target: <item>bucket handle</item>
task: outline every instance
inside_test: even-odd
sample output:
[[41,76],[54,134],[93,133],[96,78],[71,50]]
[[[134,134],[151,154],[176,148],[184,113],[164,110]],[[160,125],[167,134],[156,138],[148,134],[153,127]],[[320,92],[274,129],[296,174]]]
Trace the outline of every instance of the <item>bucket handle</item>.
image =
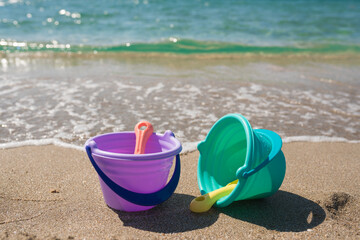
[[254,174],[260,170],[264,167],[270,162],[270,158],[268,156],[265,161],[264,161],[256,167],[248,171],[243,173],[242,176],[243,178],[247,178]]
[[268,138],[271,143],[271,150],[267,158],[261,163],[256,167],[248,171],[245,170],[245,168],[240,168],[238,174],[237,172],[237,176],[242,176],[243,178],[247,178],[251,176],[263,168],[272,161],[275,157],[281,150],[282,145],[282,141],[279,135],[272,131],[264,129],[256,129],[255,131],[256,133]]
[[86,146],[86,151],[89,158],[93,166],[100,177],[106,183],[109,188],[119,196],[124,199],[130,202],[138,205],[147,206],[152,206],[157,205],[167,200],[172,195],[176,188],[178,184],[180,176],[180,157],[178,153],[176,156],[176,163],[173,175],[172,177],[165,187],[158,191],[153,193],[137,193],[126,189],[117,184],[108,177],[100,168],[93,159],[90,146]]

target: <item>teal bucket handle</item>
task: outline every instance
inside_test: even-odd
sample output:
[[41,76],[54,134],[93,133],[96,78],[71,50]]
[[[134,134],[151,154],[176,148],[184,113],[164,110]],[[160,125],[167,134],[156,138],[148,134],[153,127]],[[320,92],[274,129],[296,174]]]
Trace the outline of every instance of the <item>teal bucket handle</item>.
[[277,155],[280,150],[282,146],[282,141],[279,135],[275,133],[272,131],[264,129],[257,129],[253,131],[257,132],[256,133],[261,135],[265,134],[270,137],[270,139],[272,147],[270,152],[267,158],[260,164],[256,167],[246,172],[241,173],[237,174],[238,178],[247,178],[251,176],[262,169],[263,168],[269,163],[270,163],[273,158]]

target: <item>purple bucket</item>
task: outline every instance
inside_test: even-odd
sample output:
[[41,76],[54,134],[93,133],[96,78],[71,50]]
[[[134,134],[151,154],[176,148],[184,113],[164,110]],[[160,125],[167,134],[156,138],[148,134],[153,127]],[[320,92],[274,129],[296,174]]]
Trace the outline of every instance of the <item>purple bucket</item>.
[[[171,131],[166,131],[163,135],[154,133],[149,138],[146,145],[145,154],[134,154],[136,139],[134,132],[128,132],[112,133],[101,135],[91,138],[86,142],[85,147],[90,160],[98,174],[105,202],[111,208],[127,212],[142,211],[150,209],[168,199],[176,189],[180,175],[180,159],[179,154],[182,149],[180,142],[176,139]],[[176,164],[173,175],[169,181],[168,180],[170,170],[176,155]]]

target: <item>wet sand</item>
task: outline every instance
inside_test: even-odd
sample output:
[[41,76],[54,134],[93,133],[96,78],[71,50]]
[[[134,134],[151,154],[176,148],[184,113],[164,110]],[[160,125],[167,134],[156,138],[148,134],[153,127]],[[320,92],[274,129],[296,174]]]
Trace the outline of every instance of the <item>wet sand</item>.
[[287,170],[284,182],[279,191],[271,197],[260,200],[238,201],[223,209],[213,208],[205,214],[193,214],[188,208],[189,203],[199,192],[196,179],[198,151],[181,155],[182,169],[180,182],[174,194],[168,201],[146,212],[130,213],[115,211],[107,207],[103,199],[97,175],[86,156],[85,152],[56,146],[30,146],[0,150],[0,239],[167,239],[270,239],[274,238],[279,239],[360,239],[360,233],[360,162],[360,143],[326,143],[294,142],[284,144],[283,151],[286,157]]

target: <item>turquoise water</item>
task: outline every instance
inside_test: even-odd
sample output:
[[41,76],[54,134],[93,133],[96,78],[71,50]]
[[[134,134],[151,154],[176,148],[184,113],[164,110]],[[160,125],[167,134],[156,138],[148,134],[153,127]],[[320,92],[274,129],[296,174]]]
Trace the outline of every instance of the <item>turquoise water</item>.
[[138,0],[132,1],[90,1],[0,0],[0,148],[20,144],[35,144],[64,142],[81,147],[88,138],[108,132],[132,131],[138,121],[145,119],[153,123],[156,133],[172,130],[184,146],[195,148],[197,142],[203,140],[214,123],[227,113],[240,113],[248,118],[254,128],[263,128],[275,131],[286,141],[298,140],[307,141],[360,141],[360,1],[197,1],[193,0],[169,1]]
[[120,52],[124,51],[147,52],[204,53],[233,53],[253,52],[278,53],[316,52],[320,53],[335,52],[360,52],[360,1],[282,1],[278,0],[268,1],[159,1],[145,0],[123,1],[74,1],[66,0],[62,1],[38,0],[0,0],[0,51],[69,51],[73,52],[84,51],[93,51]]

